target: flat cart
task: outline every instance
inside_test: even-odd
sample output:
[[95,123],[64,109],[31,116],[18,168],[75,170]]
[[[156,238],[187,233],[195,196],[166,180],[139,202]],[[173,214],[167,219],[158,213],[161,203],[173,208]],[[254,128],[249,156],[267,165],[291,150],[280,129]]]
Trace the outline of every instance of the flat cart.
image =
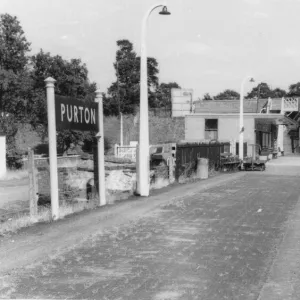
[[257,147],[261,147],[259,145],[255,144],[250,144],[251,147],[252,145],[252,157],[248,157],[243,160],[243,166],[245,171],[264,171],[266,168],[266,164],[267,160],[263,160],[256,157],[256,151]]
[[241,162],[238,158],[239,157],[234,156],[233,157],[231,153],[221,153],[220,166],[221,171],[236,171],[239,169]]

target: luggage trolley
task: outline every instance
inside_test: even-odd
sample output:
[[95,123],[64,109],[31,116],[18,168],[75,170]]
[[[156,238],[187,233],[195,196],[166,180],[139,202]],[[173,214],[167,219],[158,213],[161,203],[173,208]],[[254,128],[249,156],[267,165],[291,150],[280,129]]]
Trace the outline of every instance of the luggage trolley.
[[266,168],[266,164],[267,160],[263,160],[256,157],[256,151],[257,147],[260,148],[260,145],[256,144],[251,144],[248,146],[252,146],[252,157],[248,157],[243,160],[243,164],[245,171],[264,171]]

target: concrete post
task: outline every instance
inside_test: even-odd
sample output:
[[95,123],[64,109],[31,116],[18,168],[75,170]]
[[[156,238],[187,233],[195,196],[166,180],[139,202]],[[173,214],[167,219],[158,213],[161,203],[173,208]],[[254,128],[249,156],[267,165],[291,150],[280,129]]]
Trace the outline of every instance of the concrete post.
[[104,151],[104,130],[103,123],[104,125],[103,118],[103,100],[102,93],[99,88],[96,92],[96,97],[95,102],[98,103],[98,107],[99,129],[99,133],[97,134],[98,152],[98,174],[99,174],[98,178],[99,204],[101,206],[106,205],[105,181],[105,172]]
[[28,164],[29,184],[29,192],[30,212],[30,216],[36,216],[38,212],[38,191],[36,174],[34,160],[34,151],[30,148],[28,148]]
[[243,111],[244,93],[244,87],[245,81],[244,79],[241,85],[240,102],[240,110],[239,127],[239,156],[240,160],[243,160],[244,157],[243,156],[244,150],[243,152],[244,136],[244,128]]
[[6,141],[6,137],[4,136],[0,136],[0,178],[5,176],[6,174]]
[[59,219],[59,208],[58,185],[58,180],[57,157],[57,151],[56,128],[55,105],[54,82],[55,84],[56,80],[50,77],[45,80],[46,84],[47,94],[47,103],[48,125],[49,151],[50,169],[50,175],[51,197],[51,204],[52,216],[53,220]]
[[284,102],[285,98],[283,97],[281,101],[281,109],[280,113],[284,115],[285,111],[284,110]]
[[[284,131],[284,125],[278,125],[277,140],[277,146],[279,147],[281,151],[284,151],[284,146],[282,145],[284,145],[283,141]],[[278,153],[279,157],[281,154],[282,153]]]
[[171,155],[168,159],[169,173],[169,183],[171,184],[175,181],[174,172],[174,159]]
[[124,114],[120,113],[120,146],[123,146],[123,115]]

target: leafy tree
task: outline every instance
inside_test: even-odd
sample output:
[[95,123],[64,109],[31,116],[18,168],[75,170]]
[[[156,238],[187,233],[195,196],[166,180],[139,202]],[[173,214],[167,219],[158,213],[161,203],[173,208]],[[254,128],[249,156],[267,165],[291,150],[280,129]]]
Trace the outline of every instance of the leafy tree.
[[174,88],[180,88],[180,86],[175,82],[170,82],[168,83],[162,83],[159,85],[156,93],[156,97],[149,103],[150,107],[161,108],[171,109],[171,104],[172,106],[171,99],[171,89]]
[[10,70],[16,74],[20,71],[22,71],[27,64],[28,60],[27,54],[30,50],[30,44],[25,37],[24,32],[17,18],[12,16],[8,14],[1,14],[0,17],[0,68],[6,70]]
[[30,43],[26,39],[24,32],[17,18],[7,14],[0,14],[0,111],[7,110],[7,104],[12,101],[12,91],[16,91],[15,86],[24,80],[24,71],[28,61],[28,57],[27,55],[30,50]]
[[300,95],[300,82],[296,82],[298,83],[292,84],[289,86],[288,96],[291,97],[299,97]]
[[261,82],[249,92],[245,98],[249,99],[254,98],[267,99],[265,98],[273,97],[273,92],[272,90],[267,83]]
[[275,88],[272,92],[273,96],[272,94],[273,98],[281,98],[286,96],[287,94],[287,92],[286,91],[279,88]]
[[[105,112],[116,115],[120,112],[127,113],[134,113],[136,108],[139,104],[140,82],[140,60],[133,48],[133,44],[125,39],[123,40],[118,40],[117,43],[118,49],[116,53],[116,61],[114,64],[117,80],[111,84],[111,85],[108,89],[108,94],[107,99],[110,102],[106,104]],[[155,101],[155,95],[158,85],[158,64],[155,58],[147,57],[148,77],[148,87],[149,103]]]
[[[34,87],[35,93],[33,98],[34,102],[35,115],[33,121],[37,123],[42,122],[47,131],[47,110],[45,92],[45,85],[44,81],[48,76],[52,77],[56,80],[55,89],[56,93],[62,96],[74,97],[83,101],[92,102],[95,98],[96,84],[93,82],[91,83],[88,78],[88,71],[86,65],[82,63],[80,59],[71,59],[70,61],[63,59],[60,55],[53,56],[49,53],[45,53],[42,49],[40,52],[32,57],[33,72],[32,76],[34,80]],[[92,140],[94,133],[68,130],[58,131],[57,143],[64,153],[69,149],[72,144],[76,145],[85,140]]]
[[88,79],[88,71],[86,65],[82,63],[80,59],[72,59],[68,61],[64,59],[59,55],[53,56],[48,52],[46,53],[41,49],[40,52],[32,57],[33,75],[35,82],[35,88],[40,88],[44,89],[45,85],[44,81],[47,77],[51,76],[56,80],[55,89],[56,93],[61,95],[75,97],[79,99],[84,99],[90,94],[94,94],[96,87],[95,83],[90,83]]
[[240,98],[240,94],[233,90],[227,89],[226,90],[220,93],[213,98],[216,100],[236,100]]
[[203,99],[203,100],[207,101],[205,100],[213,100],[213,98],[209,95],[211,94],[208,93],[204,94]]

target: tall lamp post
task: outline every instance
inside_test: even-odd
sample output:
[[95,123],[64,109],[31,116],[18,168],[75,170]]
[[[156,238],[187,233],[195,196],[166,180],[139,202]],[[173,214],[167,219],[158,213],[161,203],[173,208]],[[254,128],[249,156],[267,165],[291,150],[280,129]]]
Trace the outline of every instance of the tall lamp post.
[[144,17],[142,22],[141,43],[141,51],[140,74],[140,120],[138,154],[137,187],[137,193],[141,196],[149,196],[149,134],[148,111],[148,92],[147,63],[146,40],[147,21],[152,11],[159,7],[162,7],[162,11],[158,14],[167,15],[171,15],[168,11],[166,6],[161,4],[156,4],[151,7],[147,12]]
[[246,76],[243,80],[241,84],[240,97],[240,121],[239,141],[239,159],[242,160],[243,160],[244,157],[243,156],[244,148],[243,150],[244,138],[244,122],[243,117],[244,111],[243,113],[244,95],[244,86],[247,81],[254,82],[254,79],[250,76]]
[[123,146],[123,116],[121,110],[120,94],[119,83],[119,66],[118,61],[116,61],[116,65],[117,79],[117,85],[118,101],[118,106],[120,122],[120,146]]

